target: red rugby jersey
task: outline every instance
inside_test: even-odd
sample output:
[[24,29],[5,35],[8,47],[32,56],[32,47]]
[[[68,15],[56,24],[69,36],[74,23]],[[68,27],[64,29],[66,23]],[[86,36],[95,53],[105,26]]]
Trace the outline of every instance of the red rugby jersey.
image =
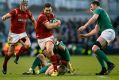
[[44,25],[43,23],[47,22],[54,18],[55,18],[54,14],[51,14],[48,16],[42,12],[38,17],[36,23],[37,21],[37,24],[35,28],[36,30],[36,37],[39,39],[41,39],[49,37],[53,35],[52,30],[51,29],[47,29]]
[[26,23],[27,19],[31,19],[32,15],[32,13],[28,10],[27,10],[24,12],[22,11],[18,8],[14,9],[8,13],[12,14],[11,15],[11,19],[10,32],[18,34],[21,33],[26,32]]

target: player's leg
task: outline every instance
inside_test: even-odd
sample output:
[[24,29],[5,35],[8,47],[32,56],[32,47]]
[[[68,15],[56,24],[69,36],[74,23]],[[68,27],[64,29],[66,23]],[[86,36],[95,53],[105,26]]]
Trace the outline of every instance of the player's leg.
[[51,63],[53,64],[54,70],[54,72],[50,75],[53,76],[57,76],[58,75],[57,68],[57,57],[54,53],[53,51],[54,45],[52,41],[47,41],[45,46],[46,48],[46,52],[47,50],[48,55],[50,58]]
[[50,65],[47,70],[46,69],[45,75],[49,75],[49,72],[52,70],[53,73],[53,65]]
[[[98,74],[97,72],[96,75],[105,75],[107,72],[106,67],[104,63],[104,61],[102,57],[98,51],[101,51],[99,45],[97,45],[98,41],[94,46],[93,44],[92,50],[95,54],[96,52],[96,57],[101,66],[102,69],[101,70]],[[101,54],[103,54],[102,52]]]
[[48,64],[46,59],[44,55],[43,54],[39,54],[34,61],[31,67],[33,71],[37,66],[47,66],[47,64]]
[[31,44],[28,36],[24,37],[18,41],[24,46],[21,47],[18,53],[16,53],[16,56],[14,61],[17,65],[18,63],[18,61],[20,54],[28,50]]
[[[110,44],[110,42],[112,42],[115,38],[115,33],[113,29],[108,29],[104,30],[101,34],[102,35],[98,38],[97,42],[98,41],[101,43],[102,47],[102,48]],[[98,50],[98,53],[103,53],[99,55],[103,55],[102,56],[107,65],[107,74],[108,74],[112,71],[115,66],[112,62],[108,59],[103,51],[102,49],[102,51]]]
[[92,48],[93,52],[96,53],[97,57],[98,60],[101,65],[102,69],[100,73],[97,73],[97,75],[102,75],[107,74],[107,71],[104,63],[105,61],[108,65],[108,71],[109,69],[110,64],[111,65],[113,65],[113,67],[110,67],[112,70],[114,67],[114,65],[108,58],[104,52],[101,48],[105,47],[107,45],[107,41],[103,38],[100,36],[97,40],[97,41],[93,47]]
[[[46,69],[45,75],[52,75],[54,72],[54,66],[52,65],[50,65],[47,70]],[[57,66],[57,70],[59,67],[60,66]]]
[[16,44],[10,44],[9,47],[7,55],[6,53],[5,56],[3,64],[3,71],[2,69],[3,74],[6,74],[7,72],[7,65],[8,61],[14,53],[15,45]]
[[45,73],[49,66],[48,64],[47,66],[45,66],[38,70],[37,74]]
[[22,74],[26,75],[33,74],[34,76],[35,72],[35,68],[38,66],[41,66],[42,64],[40,57],[40,55],[42,55],[44,54],[40,54],[38,55],[36,56],[38,57],[36,57],[28,71],[27,71]]

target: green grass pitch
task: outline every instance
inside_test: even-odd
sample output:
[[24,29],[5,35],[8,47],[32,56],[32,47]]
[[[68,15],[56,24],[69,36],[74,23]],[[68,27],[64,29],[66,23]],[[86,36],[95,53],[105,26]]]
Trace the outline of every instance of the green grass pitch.
[[96,76],[95,73],[100,71],[100,66],[97,62],[96,58],[93,56],[72,56],[71,59],[72,65],[75,70],[74,74],[68,74],[68,73],[62,76],[53,77],[49,76],[45,76],[44,74],[36,75],[22,75],[23,72],[27,70],[28,70],[28,69],[31,65],[35,57],[21,57],[19,61],[19,64],[17,64],[13,63],[14,58],[11,58],[8,64],[8,71],[6,75],[3,75],[1,71],[2,71],[2,67],[3,57],[0,57],[0,80],[119,80],[119,55],[109,55],[111,56],[107,56],[115,63],[116,67],[114,69],[111,73],[111,74],[104,76]]

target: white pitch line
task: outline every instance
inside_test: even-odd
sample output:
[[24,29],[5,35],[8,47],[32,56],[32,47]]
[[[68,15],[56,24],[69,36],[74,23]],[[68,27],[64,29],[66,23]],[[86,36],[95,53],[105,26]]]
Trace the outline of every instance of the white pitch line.
[[103,76],[99,76],[97,77],[104,78],[108,78],[110,77]]

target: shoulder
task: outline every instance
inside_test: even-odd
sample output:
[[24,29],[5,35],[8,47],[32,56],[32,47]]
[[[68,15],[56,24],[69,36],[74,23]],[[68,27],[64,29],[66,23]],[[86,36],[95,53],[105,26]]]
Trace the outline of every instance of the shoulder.
[[14,11],[18,11],[18,8],[17,8],[10,10],[10,12]]
[[99,7],[100,8],[96,8],[93,12],[94,14],[98,14],[99,15],[102,11],[103,9]]
[[9,13],[12,15],[17,14],[19,12],[19,8],[14,8],[16,9],[12,9]]
[[46,15],[41,13],[38,17],[38,19],[42,19],[47,18]]
[[96,8],[95,11],[103,11],[105,9],[100,8]]

